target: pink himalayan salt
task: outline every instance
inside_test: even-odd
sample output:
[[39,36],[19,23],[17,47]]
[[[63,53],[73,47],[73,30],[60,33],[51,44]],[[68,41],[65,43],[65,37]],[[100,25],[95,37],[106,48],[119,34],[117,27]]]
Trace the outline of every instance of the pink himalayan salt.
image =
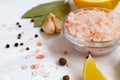
[[81,39],[91,41],[106,41],[118,38],[120,35],[120,21],[118,17],[117,19],[117,16],[113,14],[104,12],[105,11],[101,11],[97,9],[92,9],[94,10],[83,10],[76,12],[78,13],[71,12],[65,22],[66,29],[74,36]]

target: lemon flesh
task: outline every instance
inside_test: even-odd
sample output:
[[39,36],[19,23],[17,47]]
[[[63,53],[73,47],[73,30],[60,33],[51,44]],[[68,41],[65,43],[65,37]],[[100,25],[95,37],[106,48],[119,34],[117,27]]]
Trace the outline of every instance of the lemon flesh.
[[95,62],[93,58],[89,55],[88,59],[85,61],[83,72],[83,80],[107,80],[103,74],[101,73],[97,67]]
[[111,10],[115,8],[119,1],[120,0],[74,0],[74,2],[77,8],[81,8],[90,7],[100,7],[104,8],[111,9]]

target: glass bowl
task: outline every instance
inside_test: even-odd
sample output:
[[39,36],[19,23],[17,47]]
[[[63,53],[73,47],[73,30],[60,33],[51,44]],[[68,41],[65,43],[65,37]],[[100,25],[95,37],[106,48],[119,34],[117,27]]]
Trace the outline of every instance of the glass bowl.
[[[75,49],[77,49],[80,53],[89,54],[89,53],[95,55],[102,55],[108,53],[109,53],[114,50],[118,47],[120,46],[120,38],[114,39],[107,41],[89,41],[83,40],[74,36],[71,34],[70,34],[68,30],[66,30],[65,22],[69,15],[67,15],[64,19],[62,24],[63,28],[63,33],[67,40],[71,42],[71,43],[75,45]],[[112,11],[108,9],[95,7],[90,7],[88,8],[84,8],[73,11],[75,13],[76,13],[81,10],[87,10],[98,9],[103,11],[107,13],[110,13],[117,16],[119,18],[120,18],[120,14],[114,11]]]

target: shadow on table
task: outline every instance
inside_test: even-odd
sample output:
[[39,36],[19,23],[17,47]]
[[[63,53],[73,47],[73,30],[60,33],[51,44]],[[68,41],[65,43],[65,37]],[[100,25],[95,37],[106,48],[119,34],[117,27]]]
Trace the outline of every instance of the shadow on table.
[[[76,76],[75,79],[76,80],[83,80],[81,79],[82,73],[82,71],[83,63],[80,63],[85,59],[86,55],[80,54],[75,48],[74,50],[74,45],[72,44],[68,41],[67,42],[67,38],[66,40],[63,34],[64,33],[52,35],[47,35],[44,33],[42,33],[43,38],[48,42],[48,46],[47,46],[51,54],[49,55],[53,55],[51,56],[57,59],[61,58],[59,57],[65,57],[68,61],[75,62],[71,64],[77,63],[78,64],[82,64],[81,66],[82,67],[77,67],[75,64],[73,69],[71,69],[71,73],[74,74],[71,76]],[[115,72],[114,73],[116,77],[115,80],[120,80],[120,61],[116,66],[115,64],[114,70]],[[63,54],[65,50],[68,50],[69,53],[70,54],[66,55]],[[107,54],[108,55],[94,56],[94,57],[98,58],[109,55]],[[76,61],[81,59],[78,58],[81,58],[82,60],[82,61]],[[112,53],[109,53],[110,56],[113,52],[110,52]]]
[[115,71],[116,79],[114,80],[120,80],[120,60],[119,63],[114,67]]
[[[81,55],[75,48],[74,50],[74,45],[72,44],[68,41],[67,42],[67,38],[66,40],[63,34],[63,33],[54,35],[50,36],[52,35],[49,36],[48,34],[49,38],[44,36],[46,34],[43,34],[44,37],[47,43],[47,47],[49,52],[49,55],[52,55],[53,59],[55,59],[57,63],[57,60],[61,57],[63,57],[67,59],[67,64],[68,62],[69,67],[67,66],[65,66],[69,68],[66,69],[67,72],[68,70],[71,75],[71,77],[74,76],[75,78],[75,80],[81,80],[82,70],[83,60],[85,56],[86,55]],[[68,51],[68,54],[64,54],[64,51]],[[60,65],[58,64],[57,64],[58,66]],[[76,66],[77,65],[79,66]]]

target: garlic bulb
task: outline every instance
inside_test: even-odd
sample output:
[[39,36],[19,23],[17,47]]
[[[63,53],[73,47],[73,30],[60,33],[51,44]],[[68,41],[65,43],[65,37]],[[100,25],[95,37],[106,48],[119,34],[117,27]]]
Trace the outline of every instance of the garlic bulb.
[[42,29],[43,29],[45,33],[50,34],[56,33],[55,32],[55,26],[52,19],[53,15],[50,14],[44,22],[44,23],[42,27]]

